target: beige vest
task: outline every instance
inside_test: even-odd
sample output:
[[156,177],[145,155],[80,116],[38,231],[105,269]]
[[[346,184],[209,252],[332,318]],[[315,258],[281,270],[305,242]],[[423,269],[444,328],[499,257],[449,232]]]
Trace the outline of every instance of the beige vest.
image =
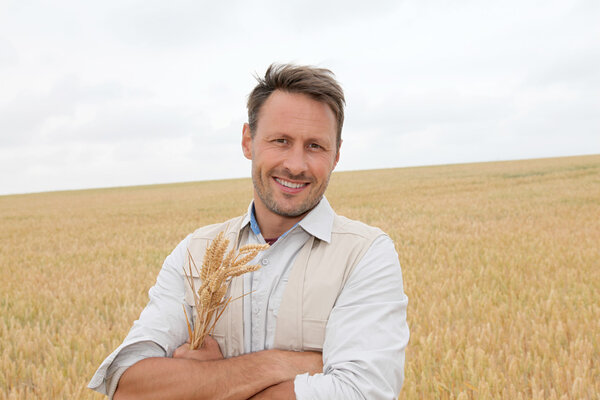
[[[274,345],[276,349],[301,351],[322,350],[325,337],[325,329],[331,311],[348,278],[376,237],[385,234],[380,230],[335,214],[330,243],[311,237],[300,251],[292,267],[287,285],[284,292],[277,318]],[[230,303],[217,323],[213,336],[219,343],[223,355],[227,358],[244,354],[243,323],[243,301],[239,299]],[[249,229],[249,225],[240,231],[243,215],[223,223],[202,227],[193,233],[188,248],[196,265],[200,268],[207,245],[220,231],[225,231],[225,237],[230,240],[230,248],[238,248],[240,243],[245,243]],[[236,299],[244,293],[243,276],[232,279],[229,295]],[[185,299],[188,304],[194,305],[191,288],[185,279],[186,290]],[[200,286],[199,277],[192,267],[195,288]],[[184,267],[186,275],[190,275],[187,263]]]

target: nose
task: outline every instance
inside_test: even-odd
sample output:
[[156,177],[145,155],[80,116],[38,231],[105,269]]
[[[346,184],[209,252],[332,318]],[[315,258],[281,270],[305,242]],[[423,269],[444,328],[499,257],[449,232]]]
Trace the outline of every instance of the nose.
[[303,174],[307,168],[306,156],[304,147],[301,145],[294,145],[287,153],[284,161],[283,166],[294,176]]

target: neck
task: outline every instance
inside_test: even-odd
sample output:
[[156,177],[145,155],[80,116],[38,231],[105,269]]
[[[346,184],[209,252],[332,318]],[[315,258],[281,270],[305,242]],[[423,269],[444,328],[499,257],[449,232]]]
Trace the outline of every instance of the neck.
[[306,215],[306,213],[296,217],[287,217],[276,214],[266,208],[262,202],[255,200],[254,205],[256,220],[259,226],[263,238],[278,238],[290,229]]

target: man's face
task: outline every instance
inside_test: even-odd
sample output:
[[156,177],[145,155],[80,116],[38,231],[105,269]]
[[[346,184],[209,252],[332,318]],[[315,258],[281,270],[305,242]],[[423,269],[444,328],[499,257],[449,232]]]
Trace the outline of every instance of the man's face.
[[330,175],[338,162],[339,156],[336,146],[337,123],[334,114],[327,104],[316,101],[303,94],[289,93],[277,90],[270,95],[260,109],[255,135],[252,139],[248,124],[244,125],[242,145],[245,157],[252,160],[252,175],[255,191],[255,208],[286,217],[298,217],[308,212],[319,203],[327,187]]

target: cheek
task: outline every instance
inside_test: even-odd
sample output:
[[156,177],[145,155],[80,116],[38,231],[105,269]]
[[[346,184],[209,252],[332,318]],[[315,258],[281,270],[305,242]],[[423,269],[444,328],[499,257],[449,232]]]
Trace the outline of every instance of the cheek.
[[287,157],[287,153],[278,149],[267,149],[261,153],[261,163],[265,165],[274,166],[278,165],[285,161]]
[[314,173],[322,176],[326,176],[332,171],[335,164],[335,159],[327,155],[317,155],[312,161],[313,169]]
[[264,173],[265,173],[277,166],[281,162],[278,154],[274,152],[262,151],[262,152],[255,154],[254,157],[255,166]]

